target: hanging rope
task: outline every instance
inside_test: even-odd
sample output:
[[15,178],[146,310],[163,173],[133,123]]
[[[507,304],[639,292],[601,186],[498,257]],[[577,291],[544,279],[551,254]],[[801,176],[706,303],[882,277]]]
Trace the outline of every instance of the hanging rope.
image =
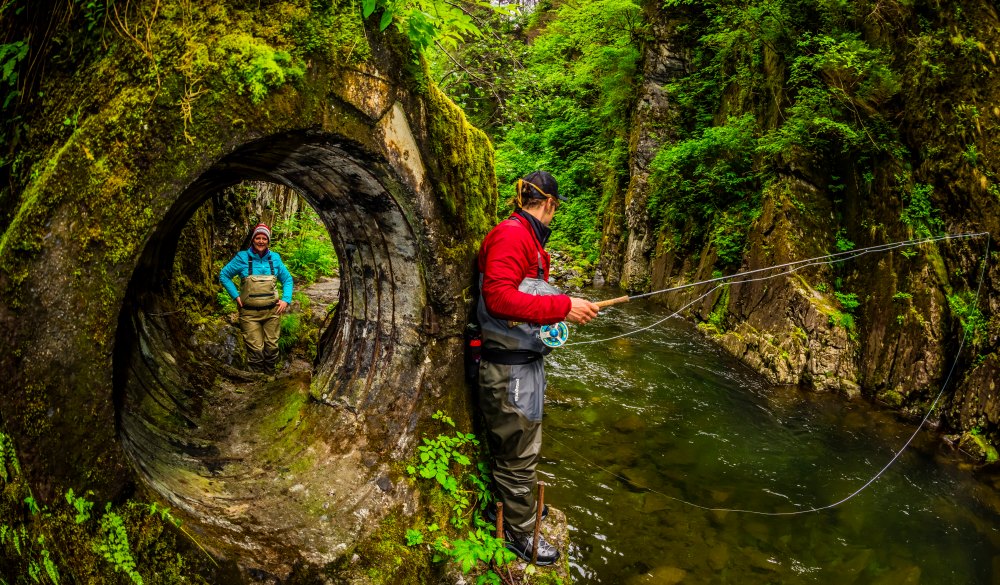
[[[986,237],[987,241],[981,264],[974,305],[978,306],[990,249],[991,239],[988,232],[970,234],[960,234],[874,246],[746,272],[629,297],[629,300],[715,282],[720,283],[701,296],[688,303],[667,317],[649,326],[619,336],[597,341],[579,342],[575,345],[616,339],[648,329],[668,319],[678,315],[685,309],[721,287],[729,284],[758,281],[789,274],[808,266],[845,261],[875,251],[884,251],[909,246],[945,240]],[[735,508],[725,508],[705,506],[666,494],[650,487],[640,485],[588,459],[565,442],[554,437],[550,431],[545,431],[545,435],[590,465],[618,479],[682,504],[707,511],[740,513],[767,516],[794,516],[818,512],[834,508],[854,498],[875,482],[893,465],[921,431],[937,406],[954,374],[969,334],[965,328],[953,362],[936,396],[922,420],[908,439],[876,474],[849,495],[833,503],[785,512],[774,512]],[[787,270],[773,275],[736,281],[731,279],[781,268]]]

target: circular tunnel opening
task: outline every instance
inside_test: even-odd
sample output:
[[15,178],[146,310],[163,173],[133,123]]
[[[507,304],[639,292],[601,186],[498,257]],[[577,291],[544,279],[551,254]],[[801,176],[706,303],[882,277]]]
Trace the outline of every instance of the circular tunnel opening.
[[[289,307],[278,317],[279,329],[277,374],[284,375],[310,368],[316,360],[319,340],[333,320],[339,296],[339,263],[329,232],[317,213],[298,192],[282,184],[257,181],[244,181],[213,194],[197,209],[179,234],[167,300],[174,308],[166,314],[172,322],[172,329],[189,332],[187,343],[189,350],[238,369],[252,370],[245,344],[240,342],[239,311],[237,304],[220,284],[220,272],[235,256],[246,257],[251,248],[251,235],[258,222],[271,227],[270,251],[276,253],[294,281],[294,292],[289,298]],[[235,290],[239,291],[242,278],[231,278]],[[257,265],[267,271],[270,263],[263,262]]]
[[[301,560],[323,565],[334,560],[371,525],[370,517],[393,492],[385,453],[405,448],[406,413],[413,409],[426,345],[420,319],[427,301],[417,239],[408,216],[409,190],[383,159],[335,136],[301,133],[268,138],[243,146],[221,160],[183,190],[154,233],[139,260],[120,315],[115,360],[115,390],[119,438],[142,483],[189,516],[204,541],[217,553],[247,566],[280,573]],[[226,225],[226,210],[240,205],[240,196],[269,189],[294,191],[307,204],[328,233],[339,263],[336,310],[322,318],[311,360],[288,358],[282,371],[272,375],[246,371],[239,354],[241,340],[234,323],[205,317],[206,307],[222,289],[212,255],[199,252],[215,245],[198,226],[210,221]],[[205,273],[215,272],[215,291],[206,286]],[[238,233],[220,238],[231,242]]]

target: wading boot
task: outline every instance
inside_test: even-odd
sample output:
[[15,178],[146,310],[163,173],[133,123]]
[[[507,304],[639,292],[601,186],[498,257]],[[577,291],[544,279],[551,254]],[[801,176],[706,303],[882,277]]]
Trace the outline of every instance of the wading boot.
[[[504,532],[506,541],[506,548],[514,553],[523,560],[530,563],[533,555],[532,546],[534,533],[524,533],[518,532],[505,528]],[[539,534],[538,549],[536,563],[540,566],[552,565],[560,556],[560,552],[553,545],[549,544],[541,534]]]

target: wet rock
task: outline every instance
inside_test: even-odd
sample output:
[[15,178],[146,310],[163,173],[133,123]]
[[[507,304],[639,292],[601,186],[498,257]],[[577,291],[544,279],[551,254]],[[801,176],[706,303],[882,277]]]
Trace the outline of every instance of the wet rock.
[[770,525],[756,521],[751,521],[744,524],[744,531],[757,540],[764,542],[768,542],[770,539]]
[[919,585],[921,577],[921,569],[917,566],[908,566],[891,570],[881,575],[872,581],[872,585]]
[[629,488],[639,491],[644,491],[656,488],[661,482],[659,476],[651,468],[637,467],[631,467],[622,470],[619,475],[625,480]]
[[997,450],[991,445],[987,441],[984,437],[977,433],[967,432],[960,437],[958,444],[960,451],[978,463],[983,463],[997,460]]
[[730,515],[730,512],[725,510],[712,510],[709,514],[709,519],[712,524],[717,527],[722,527],[726,524],[727,520]]
[[716,571],[720,571],[728,565],[730,557],[729,548],[726,544],[719,544],[709,549],[707,556],[708,562],[711,568]]
[[603,451],[606,455],[597,459],[603,463],[616,464],[625,467],[630,467],[634,466],[639,462],[640,456],[640,452],[632,445],[618,443],[607,446],[609,447]]
[[835,582],[847,585],[852,584],[856,582],[861,574],[871,563],[874,555],[874,551],[870,549],[865,549],[856,553],[846,561],[838,565],[831,567],[831,573],[837,576]]
[[729,500],[732,495],[732,491],[716,490],[709,490],[713,501],[717,503],[723,503]]
[[746,564],[754,568],[769,572],[780,572],[782,568],[779,562],[764,552],[756,548],[742,547],[740,551],[745,560]]
[[631,433],[646,429],[646,423],[642,418],[635,414],[629,414],[617,420],[613,425],[614,429],[622,433]]
[[644,494],[642,512],[647,514],[650,513],[660,511],[668,508],[675,503],[667,497],[661,494],[653,492]]
[[629,578],[626,582],[627,585],[675,585],[682,582],[687,574],[687,571],[673,566],[659,566],[646,573]]

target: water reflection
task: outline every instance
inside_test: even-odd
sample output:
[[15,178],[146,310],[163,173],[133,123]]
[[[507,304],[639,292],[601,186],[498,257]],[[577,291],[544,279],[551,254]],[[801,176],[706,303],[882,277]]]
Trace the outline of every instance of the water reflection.
[[[542,472],[548,501],[566,510],[575,546],[569,551],[575,578],[582,583],[729,583],[944,584],[993,582],[993,564],[1000,566],[1000,527],[995,509],[996,493],[954,467],[934,462],[934,442],[923,434],[884,476],[855,498],[835,508],[809,514],[777,517],[697,508],[677,502],[681,499],[704,507],[789,512],[825,506],[845,498],[878,473],[915,428],[863,403],[771,385],[710,343],[688,324],[672,319],[648,331],[603,343],[567,346],[548,358],[549,385]],[[604,338],[649,325],[663,309],[640,302],[605,311],[592,325],[571,328],[570,342]]]

